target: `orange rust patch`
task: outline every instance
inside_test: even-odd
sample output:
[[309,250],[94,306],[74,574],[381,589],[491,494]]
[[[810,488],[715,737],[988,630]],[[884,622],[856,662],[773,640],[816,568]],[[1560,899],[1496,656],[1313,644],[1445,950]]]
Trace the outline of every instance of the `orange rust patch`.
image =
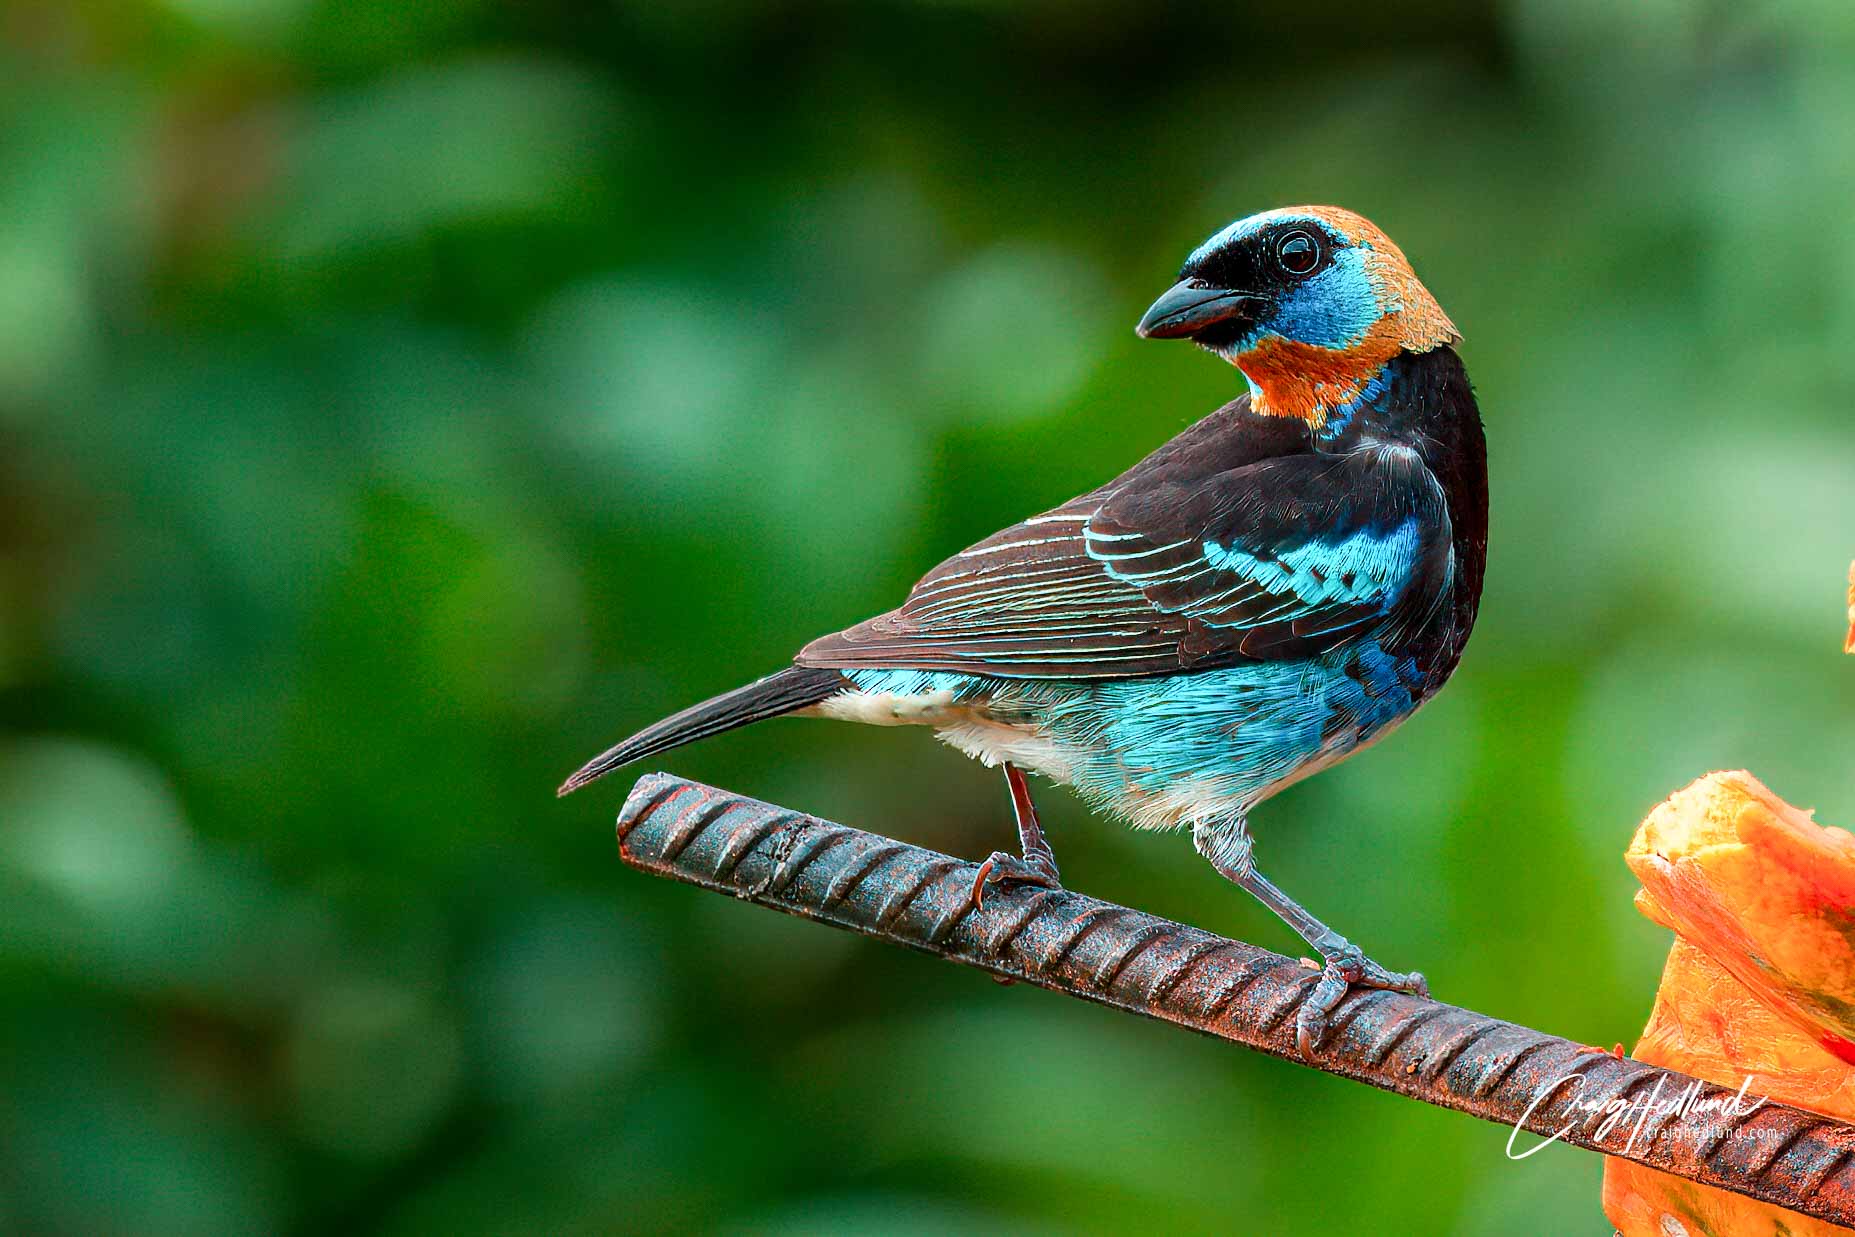
[[1367,382],[1401,349],[1386,319],[1380,319],[1360,342],[1351,349],[1339,351],[1277,337],[1265,337],[1257,347],[1238,356],[1235,361],[1257,390],[1251,410],[1263,415],[1298,417],[1317,428],[1324,422],[1328,411],[1357,397]]

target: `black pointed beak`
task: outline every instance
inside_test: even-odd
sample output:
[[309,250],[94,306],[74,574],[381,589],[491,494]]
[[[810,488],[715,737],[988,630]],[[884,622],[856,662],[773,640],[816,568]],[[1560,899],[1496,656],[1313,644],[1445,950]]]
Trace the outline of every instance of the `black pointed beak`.
[[1190,337],[1213,324],[1239,318],[1252,319],[1264,300],[1248,293],[1216,287],[1194,279],[1186,279],[1176,284],[1152,304],[1136,326],[1136,333],[1143,338],[1155,339]]

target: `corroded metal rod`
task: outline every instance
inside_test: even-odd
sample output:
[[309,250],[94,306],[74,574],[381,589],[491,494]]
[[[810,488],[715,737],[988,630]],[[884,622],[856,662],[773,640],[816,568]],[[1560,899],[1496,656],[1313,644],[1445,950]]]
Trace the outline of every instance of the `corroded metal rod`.
[[1067,890],[994,886],[980,911],[969,906],[976,864],[673,777],[653,773],[637,782],[617,822],[621,857],[633,867],[957,961],[1002,976],[1178,1025],[1430,1103],[1648,1166],[1837,1223],[1855,1225],[1855,1126],[1797,1108],[1744,1098],[1720,1086],[1431,1000],[1383,991],[1355,991],[1336,1009],[1324,1044],[1306,1061],[1295,1047],[1295,1014],[1318,977],[1293,959]]

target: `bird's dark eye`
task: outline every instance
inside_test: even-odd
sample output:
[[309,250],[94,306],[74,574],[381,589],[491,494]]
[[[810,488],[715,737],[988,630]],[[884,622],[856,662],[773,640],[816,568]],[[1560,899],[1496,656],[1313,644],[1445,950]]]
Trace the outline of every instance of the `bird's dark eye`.
[[1318,242],[1312,234],[1303,230],[1294,230],[1281,237],[1276,244],[1276,258],[1281,267],[1290,274],[1298,277],[1307,275],[1315,269],[1320,259],[1320,250]]

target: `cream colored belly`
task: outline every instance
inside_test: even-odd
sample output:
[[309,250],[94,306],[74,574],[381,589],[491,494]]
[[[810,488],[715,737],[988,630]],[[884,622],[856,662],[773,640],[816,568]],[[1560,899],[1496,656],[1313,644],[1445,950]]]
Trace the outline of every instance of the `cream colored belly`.
[[934,727],[938,738],[991,768],[1007,762],[1067,785],[1070,780],[1070,764],[1057,746],[1034,727],[1001,722],[989,716],[982,706],[955,703],[951,690],[914,695],[856,691],[844,692],[798,712],[802,714],[878,726],[923,725]]

